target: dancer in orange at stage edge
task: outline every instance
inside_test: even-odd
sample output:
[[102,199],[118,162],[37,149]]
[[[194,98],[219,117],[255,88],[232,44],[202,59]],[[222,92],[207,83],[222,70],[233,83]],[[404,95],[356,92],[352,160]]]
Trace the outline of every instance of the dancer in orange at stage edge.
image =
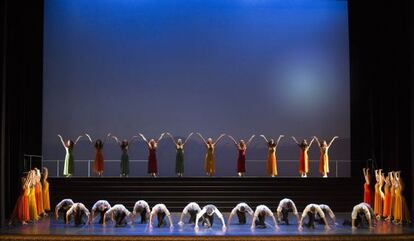
[[147,140],[143,134],[139,133],[139,134],[142,138],[147,144],[149,153],[148,158],[148,172],[152,177],[156,177],[158,173],[157,162],[156,151],[158,147],[158,142],[162,139],[165,134],[166,133],[162,133],[156,142],[154,139],[150,139],[148,142]]
[[45,167],[43,167],[42,182],[41,180],[42,186],[43,206],[43,207],[46,213],[47,212],[51,211],[50,204],[49,187],[49,182],[47,181],[48,175],[48,169]]
[[213,176],[215,172],[215,155],[214,153],[215,149],[215,145],[219,142],[221,138],[225,136],[225,134],[221,134],[216,140],[214,143],[212,138],[208,138],[206,141],[200,133],[197,133],[201,139],[202,139],[206,146],[207,150],[205,157],[204,170],[205,168],[206,175],[211,176]]
[[382,191],[382,184],[383,186],[382,179],[382,169],[378,169],[380,170],[375,170],[376,182],[375,187],[374,206],[374,214],[377,219],[380,219],[382,215],[383,208],[383,204],[384,194]]
[[[108,138],[112,134],[108,133],[104,141],[103,141],[100,139],[96,139],[93,145],[96,150],[95,161],[94,159],[93,169],[96,174],[100,177],[103,176],[104,168],[104,162],[103,149],[104,145]],[[93,141],[89,134],[87,133],[85,133],[85,134],[91,143],[93,143]]]
[[241,177],[245,175],[246,169],[245,165],[246,159],[246,151],[248,146],[255,136],[256,135],[252,135],[248,141],[247,140],[247,144],[244,140],[240,140],[238,144],[235,139],[231,136],[229,135],[228,137],[233,141],[238,151],[237,166],[237,173],[239,177]]
[[382,216],[387,219],[390,215],[391,207],[391,189],[390,172],[386,178],[384,178],[384,174],[382,174],[382,179],[385,184],[384,187],[384,199]]
[[372,193],[370,185],[371,181],[371,177],[369,172],[369,168],[363,168],[363,173],[365,181],[364,186],[364,196],[363,201],[371,206],[373,206],[372,199],[371,200],[372,194]]
[[37,221],[39,218],[37,206],[35,190],[36,178],[36,174],[34,170],[31,170],[28,175],[29,183],[28,187],[29,187],[28,201],[29,207],[29,212],[30,220],[35,221]]
[[401,171],[397,171],[396,173],[395,171],[395,177],[396,183],[395,194],[394,215],[393,213],[394,218],[393,222],[396,224],[411,223],[410,218],[410,212],[407,205],[404,195],[403,196],[404,184],[400,175]]
[[317,142],[320,149],[320,153],[319,172],[324,176],[322,177],[326,178],[328,177],[329,169],[329,160],[328,151],[334,140],[338,138],[338,136],[333,137],[329,143],[328,145],[325,139],[321,143],[319,140],[316,136],[314,137]]
[[266,142],[267,143],[268,151],[267,163],[266,167],[267,173],[269,176],[274,177],[278,175],[277,169],[277,165],[276,154],[277,147],[282,137],[283,139],[284,135],[280,135],[276,142],[272,139],[268,140],[264,135],[260,135]]
[[13,211],[8,225],[12,225],[15,221],[19,221],[20,223],[24,225],[28,222],[30,218],[29,209],[29,190],[30,180],[27,175],[26,177],[21,177],[21,183],[22,187],[21,188],[21,192],[19,197],[17,200]]
[[36,203],[37,211],[39,216],[47,216],[43,207],[43,197],[41,181],[41,174],[39,169],[35,168],[35,191]]
[[292,138],[298,146],[300,149],[299,169],[299,172],[302,178],[306,178],[309,171],[309,165],[308,152],[310,147],[315,139],[315,137],[314,136],[308,145],[308,143],[306,139],[303,139],[301,143],[298,142],[294,136],[292,136]]
[[387,221],[391,221],[393,218],[395,203],[395,189],[397,185],[397,183],[395,179],[395,173],[393,172],[389,172],[388,175],[390,182],[390,201],[389,210],[389,214],[386,218],[385,220]]

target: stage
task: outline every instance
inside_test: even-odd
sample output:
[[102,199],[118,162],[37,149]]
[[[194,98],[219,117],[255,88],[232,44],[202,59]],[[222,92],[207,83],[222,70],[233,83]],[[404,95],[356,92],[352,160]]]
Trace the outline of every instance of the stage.
[[[296,223],[293,216],[289,216],[292,224],[288,225],[281,224],[279,230],[275,229],[272,224],[271,219],[267,218],[266,222],[269,226],[265,229],[250,230],[251,218],[245,226],[236,224],[236,218],[223,232],[220,221],[215,218],[213,227],[210,229],[200,228],[198,232],[194,231],[194,226],[189,224],[181,226],[177,225],[179,219],[180,213],[172,213],[174,225],[173,229],[166,227],[149,229],[147,224],[141,224],[137,221],[134,225],[128,225],[124,227],[114,227],[110,221],[105,227],[99,224],[88,225],[76,227],[72,224],[65,225],[62,220],[57,221],[53,218],[47,217],[36,223],[23,226],[8,227],[1,229],[1,240],[30,240],[34,239],[41,240],[124,240],[194,240],[196,236],[198,240],[414,240],[414,228],[411,226],[399,226],[384,222],[379,222],[375,228],[371,230],[366,228],[353,231],[350,226],[342,226],[343,219],[350,219],[350,213],[337,213],[337,225],[326,232],[322,225],[317,225],[314,230],[304,227],[303,231],[298,231]],[[223,213],[227,222],[229,213]]]

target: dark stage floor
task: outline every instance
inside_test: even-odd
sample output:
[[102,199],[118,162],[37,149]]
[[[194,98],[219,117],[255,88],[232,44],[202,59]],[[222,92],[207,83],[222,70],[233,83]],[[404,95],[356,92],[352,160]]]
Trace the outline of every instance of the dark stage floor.
[[[403,226],[399,226],[384,222],[379,222],[373,230],[365,229],[352,230],[351,227],[342,225],[343,220],[349,218],[351,214],[341,213],[337,214],[337,221],[338,225],[334,226],[331,230],[325,231],[323,226],[319,225],[313,230],[305,227],[303,231],[298,231],[294,217],[291,217],[292,224],[288,226],[281,224],[279,231],[272,227],[271,219],[267,219],[268,228],[252,230],[250,228],[250,224],[242,225],[235,224],[237,218],[235,218],[233,223],[224,232],[219,220],[215,218],[213,227],[210,229],[200,228],[198,232],[194,231],[194,226],[189,224],[182,226],[177,225],[180,213],[173,213],[174,229],[167,227],[149,229],[146,224],[140,224],[128,225],[124,227],[114,227],[111,222],[104,226],[97,224],[76,227],[72,224],[67,225],[63,224],[61,220],[58,222],[52,218],[46,218],[34,224],[30,224],[23,226],[18,226],[6,227],[1,229],[1,234],[3,238],[10,235],[28,236],[41,235],[37,237],[46,237],[43,235],[59,236],[61,240],[66,236],[80,236],[86,239],[95,236],[101,237],[102,240],[112,236],[112,240],[124,237],[133,236],[137,238],[161,236],[164,237],[176,237],[175,240],[180,236],[199,236],[199,238],[206,236],[213,237],[228,237],[228,239],[235,238],[235,236],[254,237],[258,239],[273,237],[277,239],[289,236],[295,239],[299,238],[309,240],[318,237],[324,239],[330,237],[343,237],[348,236],[353,237],[359,240],[371,237],[378,237],[378,240],[392,239],[406,237],[405,240],[414,240],[414,227],[411,225]],[[224,217],[229,217],[227,212]]]

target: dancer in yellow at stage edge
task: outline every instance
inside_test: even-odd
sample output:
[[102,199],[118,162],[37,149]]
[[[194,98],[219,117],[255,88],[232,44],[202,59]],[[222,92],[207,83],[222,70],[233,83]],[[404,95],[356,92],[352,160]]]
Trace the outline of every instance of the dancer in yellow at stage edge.
[[322,142],[320,142],[318,138],[315,135],[314,137],[317,142],[320,149],[320,153],[319,172],[324,176],[322,177],[326,178],[328,177],[329,169],[329,160],[328,151],[334,140],[338,138],[338,136],[333,137],[329,143],[328,145],[326,141],[327,140],[322,140]]
[[283,139],[284,135],[280,135],[276,142],[272,139],[268,140],[264,135],[259,135],[266,141],[268,148],[268,153],[266,169],[269,176],[274,177],[278,175],[277,169],[276,150],[279,143],[282,137]]
[[215,145],[219,142],[221,138],[225,136],[225,134],[221,134],[216,140],[214,143],[212,138],[208,138],[206,141],[200,133],[196,133],[198,134],[205,144],[207,148],[207,152],[205,158],[204,168],[207,176],[213,176],[215,172],[215,155],[214,153],[215,149]]

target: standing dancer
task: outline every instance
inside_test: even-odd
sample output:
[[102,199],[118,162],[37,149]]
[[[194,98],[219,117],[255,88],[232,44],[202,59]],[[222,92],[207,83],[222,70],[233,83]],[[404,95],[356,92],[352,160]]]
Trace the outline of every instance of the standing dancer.
[[233,141],[238,151],[237,168],[237,172],[239,177],[241,177],[245,175],[246,170],[245,166],[246,158],[246,151],[248,146],[255,136],[256,135],[252,135],[246,144],[244,140],[240,140],[238,144],[235,139],[231,136],[229,135],[228,137]]
[[394,211],[395,205],[395,190],[397,183],[396,185],[395,174],[394,172],[389,172],[388,175],[390,182],[390,201],[389,214],[386,218],[385,220],[387,221],[391,221],[393,218]]
[[205,143],[207,150],[205,157],[204,170],[205,168],[206,175],[211,176],[213,176],[215,172],[215,156],[214,152],[215,150],[215,146],[219,141],[221,138],[225,136],[225,134],[221,134],[216,140],[214,143],[212,138],[208,138],[207,141],[206,141],[200,133],[197,133],[203,141]]
[[369,168],[363,168],[363,173],[365,181],[364,186],[364,199],[363,199],[365,203],[369,204],[371,206],[373,205],[372,200],[372,193],[370,185],[371,181],[371,177],[370,175]]
[[41,180],[41,174],[39,169],[36,168],[34,169],[35,173],[35,194],[36,202],[37,212],[39,216],[47,216],[43,207],[43,198]]
[[158,146],[158,142],[162,139],[165,134],[166,133],[162,133],[156,142],[154,139],[150,139],[148,142],[147,140],[143,134],[139,133],[139,134],[142,138],[147,144],[149,153],[148,158],[148,172],[152,177],[156,177],[158,172],[157,163],[156,151]]
[[375,170],[376,182],[375,187],[374,206],[374,214],[377,219],[380,219],[382,215],[383,207],[383,201],[384,195],[382,191],[382,169],[378,169],[380,170]]
[[274,177],[278,175],[277,168],[276,151],[280,141],[284,136],[285,135],[280,135],[276,142],[272,139],[268,140],[264,135],[259,135],[266,141],[268,149],[267,165],[266,167],[267,173],[269,176]]
[[9,226],[10,225],[14,222],[12,221],[18,220],[23,225],[27,224],[30,218],[29,209],[29,180],[27,176],[25,177],[21,177],[21,192],[19,197],[17,200],[9,222]]
[[127,177],[129,174],[129,157],[128,153],[129,145],[133,143],[138,137],[139,136],[133,136],[128,140],[124,139],[123,141],[119,141],[119,140],[116,136],[112,136],[112,137],[120,146],[122,152],[120,166],[120,176],[123,177]]
[[338,136],[333,137],[330,142],[328,145],[325,139],[324,141],[323,139],[322,143],[320,142],[316,136],[314,137],[317,142],[320,149],[320,154],[319,171],[322,175],[323,173],[323,177],[326,178],[328,177],[329,169],[329,160],[328,151],[334,140],[338,138]]
[[35,190],[36,179],[35,175],[36,175],[34,170],[31,170],[28,175],[29,183],[29,192],[28,196],[29,212],[30,220],[35,221],[36,221],[40,218],[39,217],[37,206]]
[[190,133],[187,137],[183,143],[182,139],[178,139],[176,142],[174,138],[169,132],[165,133],[170,137],[175,145],[176,149],[176,165],[175,170],[178,177],[182,177],[184,172],[184,146],[188,140],[193,134],[193,132]]
[[[112,134],[108,133],[105,139],[105,141],[103,141],[100,139],[96,139],[94,145],[95,150],[96,148],[96,153],[93,168],[94,172],[100,177],[103,175],[104,169],[104,161],[103,150],[104,144],[109,136]],[[91,143],[93,143],[93,141],[89,134],[85,133],[85,134]]]
[[47,181],[48,175],[48,169],[45,167],[43,167],[42,184],[43,205],[43,207],[46,212],[51,211],[50,204],[49,186],[49,182]]
[[410,211],[407,205],[406,200],[403,194],[404,186],[404,184],[402,180],[400,175],[401,171],[397,171],[396,173],[395,171],[395,179],[397,184],[395,190],[395,200],[394,215],[393,213],[394,218],[393,222],[396,224],[411,223]]
[[390,207],[391,197],[391,185],[390,178],[389,174],[385,179],[383,173],[382,177],[384,184],[385,182],[384,189],[384,195],[383,210],[382,214],[384,218],[388,218],[390,215],[391,205]]
[[298,146],[300,149],[300,150],[299,171],[301,175],[302,178],[306,178],[309,171],[309,163],[308,152],[310,147],[315,139],[315,137],[314,136],[308,145],[308,143],[306,139],[303,139],[301,143],[298,142],[294,136],[292,136],[292,138]]
[[78,137],[75,141],[69,140],[67,140],[65,144],[62,137],[59,133],[58,136],[60,139],[62,144],[66,151],[63,174],[66,177],[70,177],[73,175],[74,171],[74,164],[73,149],[74,147],[80,139],[81,139],[82,135],[78,136]]

